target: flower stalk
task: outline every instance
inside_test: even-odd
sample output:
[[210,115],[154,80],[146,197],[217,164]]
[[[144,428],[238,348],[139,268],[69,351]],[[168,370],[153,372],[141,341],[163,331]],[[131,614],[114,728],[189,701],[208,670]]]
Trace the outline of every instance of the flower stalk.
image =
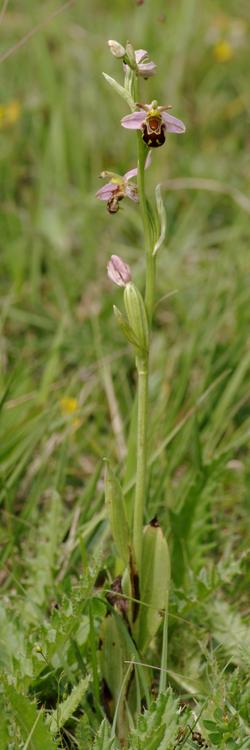
[[[166,220],[160,185],[156,187],[154,205],[148,202],[145,187],[145,171],[151,164],[151,149],[157,149],[164,145],[168,133],[185,133],[185,124],[169,113],[170,105],[159,106],[155,99],[149,104],[139,104],[140,98],[139,83],[140,77],[147,78],[154,75],[156,66],[145,50],[134,50],[129,42],[124,47],[114,40],[109,40],[109,48],[114,57],[121,58],[125,75],[124,86],[105,74],[105,79],[129,106],[131,112],[122,118],[121,124],[125,129],[137,131],[137,166],[122,175],[112,171],[103,171],[101,176],[109,180],[96,194],[98,199],[106,202],[109,214],[117,213],[124,198],[132,200],[135,204],[139,202],[143,227],[143,241],[146,268],[144,298],[134,282],[131,270],[125,261],[117,255],[112,255],[108,264],[108,277],[119,287],[123,287],[125,314],[114,306],[116,320],[125,338],[133,346],[137,376],[137,410],[135,492],[133,499],[133,512],[129,514],[122,489],[110,467],[106,473],[106,501],[113,539],[118,555],[118,570],[121,562],[125,565],[124,572],[113,581],[114,589],[119,594],[116,605],[126,623],[129,633],[142,655],[156,634],[164,612],[160,691],[165,690],[166,680],[168,630],[168,602],[170,571],[170,564],[167,540],[156,517],[144,527],[147,481],[148,443],[148,391],[150,338],[155,301],[155,282],[157,253],[165,238]],[[113,677],[116,672],[116,663],[111,673],[109,667],[110,649],[108,649],[109,657],[103,673],[110,691],[115,696],[117,684]],[[106,641],[115,644],[118,638],[116,630],[117,618],[106,619]],[[125,674],[120,664],[121,679],[116,697],[121,694]],[[127,643],[126,639],[121,645],[119,653],[126,653]],[[118,713],[124,718],[125,706],[119,705]],[[126,598],[126,608],[124,609],[123,594]],[[137,183],[131,182],[136,177]]]
[[133,543],[138,570],[140,576],[141,570],[142,544],[142,538],[146,488],[147,447],[147,434],[148,412],[148,354],[144,357],[137,357],[136,362],[138,381],[138,402],[137,425],[137,458],[136,479],[133,522]]
[[[147,464],[147,444],[148,422],[148,374],[149,350],[144,358],[137,357],[136,361],[138,380],[138,402],[137,425],[137,454],[136,477],[133,524],[133,542],[139,573],[141,569],[142,543],[147,474],[146,470]],[[145,147],[140,133],[137,133],[138,173],[138,188],[144,234],[144,243],[146,258],[146,274],[145,305],[150,331],[152,319],[154,302],[155,268],[155,263],[152,252],[151,241],[151,234],[145,189],[145,157],[146,159]]]
[[145,147],[139,131],[137,137],[138,165],[138,183],[139,199],[140,203],[144,234],[144,243],[146,258],[146,276],[145,299],[145,304],[148,316],[149,327],[151,327],[153,313],[155,288],[155,261],[153,255],[153,250],[151,238],[151,231],[149,215],[145,190],[145,176],[144,172],[145,154]]
[[[143,227],[146,270],[144,304],[138,289],[131,283],[131,276],[125,263],[117,256],[113,256],[108,266],[108,275],[117,285],[125,287],[124,296],[127,318],[115,307],[115,313],[117,321],[126,337],[134,347],[138,377],[137,451],[136,462],[136,477],[132,533],[136,562],[140,572],[146,486],[148,395],[148,371],[150,336],[155,298],[155,278],[156,252],[162,243],[165,235],[165,217],[161,216],[164,211],[161,199],[156,189],[156,211],[148,204],[145,188],[145,170],[151,161],[149,148],[158,148],[165,143],[167,133],[185,133],[185,124],[169,113],[170,105],[159,105],[155,99],[150,104],[140,103],[140,92],[139,83],[140,77],[147,78],[155,74],[156,64],[149,59],[148,51],[141,49],[135,51],[128,41],[125,47],[114,40],[109,40],[108,44],[113,57],[122,58],[125,75],[124,87],[105,74],[105,78],[130,106],[131,113],[122,117],[121,124],[124,128],[137,131],[137,167],[120,176],[113,172],[104,171],[101,176],[110,178],[109,182],[95,194],[100,199],[106,201],[109,213],[117,213],[122,199],[127,197],[140,204]],[[137,186],[129,180],[137,176]]]

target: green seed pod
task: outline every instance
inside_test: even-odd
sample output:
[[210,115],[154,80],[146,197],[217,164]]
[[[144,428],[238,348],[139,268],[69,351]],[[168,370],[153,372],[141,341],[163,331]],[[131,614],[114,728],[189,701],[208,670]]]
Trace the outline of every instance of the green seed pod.
[[129,562],[130,535],[124,500],[122,490],[119,481],[115,476],[110,466],[109,462],[105,459],[105,500],[113,538],[119,555],[125,564],[125,565]]
[[149,345],[149,330],[147,316],[142,296],[136,286],[131,282],[126,285],[124,292],[124,303],[129,324],[138,344],[141,356],[147,354]]
[[135,635],[139,650],[143,652],[147,647],[155,635],[161,622],[168,604],[168,600],[170,576],[170,563],[168,545],[166,540],[160,527],[156,521],[153,521],[144,528],[143,536],[141,576],[140,585],[140,599],[141,601],[139,617],[135,629]]

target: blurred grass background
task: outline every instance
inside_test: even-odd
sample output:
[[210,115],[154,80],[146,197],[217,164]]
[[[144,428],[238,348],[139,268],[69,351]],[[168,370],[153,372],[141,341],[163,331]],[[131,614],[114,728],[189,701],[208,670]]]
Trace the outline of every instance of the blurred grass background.
[[[101,170],[109,169],[122,173],[135,165],[136,145],[134,136],[120,127],[120,118],[127,113],[124,104],[107,85],[101,74],[102,70],[122,81],[120,63],[111,57],[106,42],[111,38],[147,49],[158,67],[156,76],[143,83],[142,100],[173,104],[173,113],[187,124],[186,136],[169,135],[165,147],[155,152],[147,178],[149,195],[157,182],[163,183],[168,223],[167,239],[159,257],[157,285],[158,303],[155,316],[150,385],[151,411],[150,438],[152,454],[146,518],[158,511],[164,526],[171,525],[173,576],[178,587],[187,578],[187,595],[203,598],[214,561],[220,564],[221,592],[244,613],[247,609],[246,530],[250,494],[249,287],[250,144],[249,133],[249,43],[250,11],[249,2],[181,0],[167,3],[162,0],[146,0],[141,4],[132,0],[78,2],[46,25],[1,63],[0,140],[1,197],[0,212],[1,282],[1,413],[0,442],[2,522],[2,591],[31,597],[25,559],[35,555],[34,537],[55,489],[60,494],[63,508],[50,562],[52,566],[37,604],[44,605],[44,591],[55,591],[54,569],[63,569],[62,578],[67,590],[67,574],[78,573],[83,555],[82,540],[94,551],[107,536],[102,507],[101,459],[105,454],[122,461],[134,394],[133,360],[113,320],[112,305],[120,302],[120,295],[106,279],[106,264],[111,253],[121,254],[132,266],[136,281],[142,286],[144,270],[141,223],[136,205],[124,201],[118,214],[110,216],[95,196]],[[37,24],[43,24],[60,4],[27,0],[22,4],[10,1],[1,21],[1,57]],[[65,541],[73,524],[73,544],[65,553]],[[215,631],[225,638],[226,626]]]

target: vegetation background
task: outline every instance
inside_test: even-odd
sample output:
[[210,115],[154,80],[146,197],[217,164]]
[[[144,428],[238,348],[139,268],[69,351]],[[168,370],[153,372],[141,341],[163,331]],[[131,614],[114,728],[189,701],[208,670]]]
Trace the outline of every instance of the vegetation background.
[[[170,606],[169,649],[169,682],[174,692],[196,710],[200,737],[184,736],[175,705],[176,739],[169,747],[198,748],[198,741],[226,750],[250,747],[249,720],[250,686],[249,585],[250,423],[249,186],[249,51],[250,7],[247,0],[202,0],[155,0],[79,1],[54,18],[48,18],[60,6],[58,2],[4,2],[1,18],[1,54],[0,151],[1,189],[0,224],[1,268],[0,378],[1,396],[0,451],[1,479],[1,572],[0,629],[1,703],[0,750],[68,748],[107,750],[113,746],[107,734],[97,734],[102,717],[97,646],[106,603],[100,580],[111,580],[113,553],[104,511],[102,458],[108,455],[122,468],[136,381],[131,354],[115,324],[111,306],[121,298],[105,277],[108,256],[116,252],[131,264],[138,285],[142,283],[144,268],[141,225],[137,207],[128,201],[114,217],[95,198],[100,170],[109,168],[122,174],[135,165],[135,138],[119,126],[126,107],[104,81],[101,71],[119,77],[119,62],[110,56],[106,42],[111,38],[147,49],[158,66],[157,75],[144,83],[144,100],[173,104],[173,113],[188,125],[183,138],[169,137],[165,147],[155,152],[147,178],[149,192],[158,181],[164,186],[168,223],[167,239],[159,258],[150,386],[150,455],[147,521],[157,513],[170,540],[173,582]],[[152,747],[137,727],[131,748]],[[14,47],[35,26],[41,26],[21,48]],[[160,664],[156,644],[151,663]]]

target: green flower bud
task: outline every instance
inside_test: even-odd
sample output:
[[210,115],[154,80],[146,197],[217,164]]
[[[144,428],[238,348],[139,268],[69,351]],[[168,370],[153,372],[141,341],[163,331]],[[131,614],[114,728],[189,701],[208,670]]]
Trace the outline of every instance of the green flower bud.
[[126,50],[125,61],[131,68],[131,69],[136,71],[137,69],[137,65],[135,53],[133,47],[130,42],[127,42],[126,46]]
[[131,282],[126,285],[124,292],[124,303],[129,325],[138,343],[138,347],[142,356],[148,352],[149,342],[149,334],[148,321],[143,299],[142,296],[136,286]]
[[115,40],[108,40],[108,45],[113,56],[114,56],[117,58],[124,58],[125,54],[125,49],[120,43]]

